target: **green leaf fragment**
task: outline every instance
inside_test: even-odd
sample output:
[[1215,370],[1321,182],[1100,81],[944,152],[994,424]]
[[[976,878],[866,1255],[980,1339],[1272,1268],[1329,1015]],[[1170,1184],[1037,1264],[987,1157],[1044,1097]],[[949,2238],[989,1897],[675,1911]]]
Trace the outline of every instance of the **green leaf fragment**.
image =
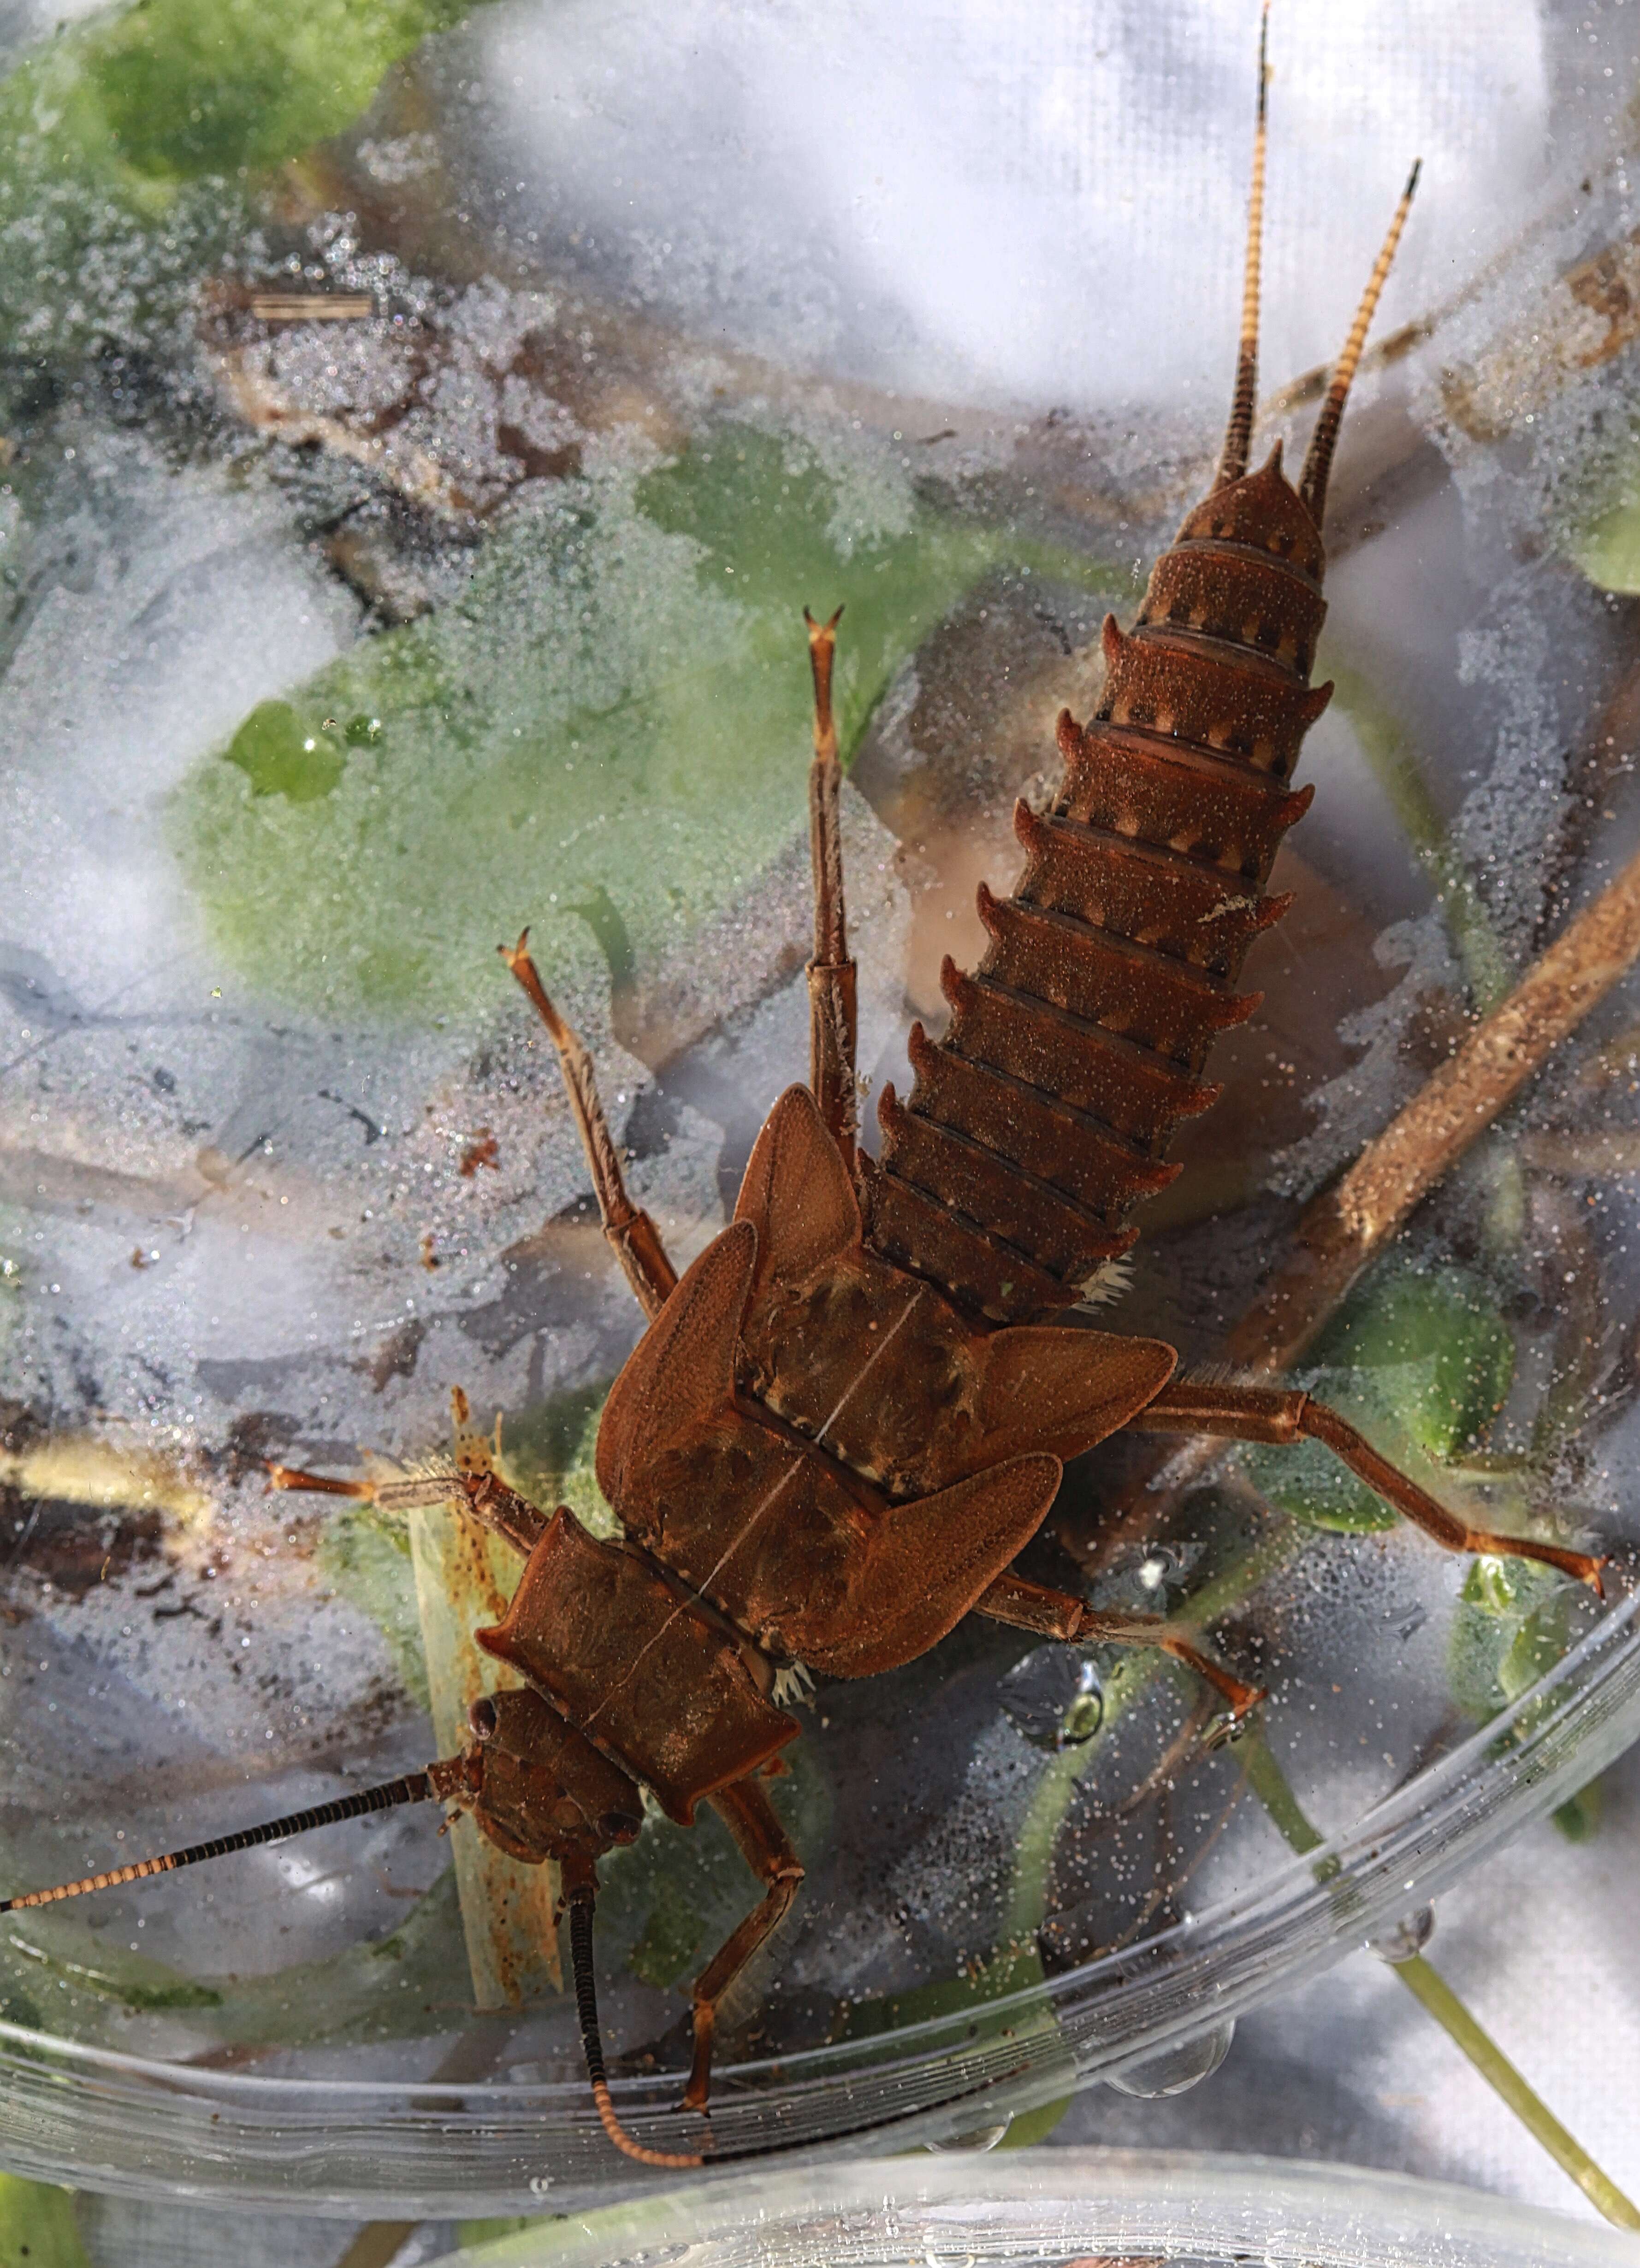
[[1598,1777],[1557,1806],[1550,1815],[1554,1824],[1569,1843],[1582,1844],[1590,1841],[1597,1832],[1603,1808],[1603,1783]]
[[457,2223],[457,2240],[465,2253],[507,2238],[545,2228],[551,2216],[512,2216],[465,2220]]
[[149,331],[181,318],[205,275],[250,219],[244,182],[332,137],[365,112],[386,71],[429,35],[455,25],[468,11],[459,0],[139,0],[139,4],[104,10],[34,49],[0,84],[0,320],[10,350],[34,353]]
[[[692,1829],[683,1830],[659,1817],[649,1817],[636,1843],[614,1851],[601,1862],[598,1920],[600,1957],[613,1964],[623,1962],[643,1982],[661,1990],[685,1985],[754,1906],[760,1890],[717,1814],[703,1805]],[[770,1800],[799,1853],[813,1863],[826,1847],[830,1822],[831,1795],[813,1751],[799,1742],[791,1749],[790,1773],[767,1784]]]
[[191,1981],[141,1955],[79,1960],[54,1954],[13,1931],[9,1939],[10,1948],[18,1958],[37,1963],[53,1979],[95,1998],[114,2002],[135,2015],[220,2007],[223,1993],[212,1985]]
[[367,108],[386,71],[430,33],[448,28],[468,11],[460,0],[140,0],[140,4],[104,11],[26,57],[0,85],[0,150],[20,158],[35,180],[40,173],[141,191],[269,168],[339,133]]
[[1570,558],[1590,581],[1600,588],[1619,595],[1640,595],[1640,502],[1629,501],[1598,514],[1576,532],[1567,548]]
[[340,132],[367,107],[385,71],[429,34],[460,21],[471,0],[142,0],[142,4],[92,27],[80,55],[86,112],[93,110],[119,157],[136,172],[151,178],[176,180],[268,168]]
[[[496,531],[460,595],[430,617],[364,642],[288,698],[248,718],[226,752],[196,767],[174,805],[175,842],[219,947],[261,985],[320,1008],[446,1012],[494,998],[496,941],[532,922],[538,956],[557,986],[605,977],[610,937],[627,967],[657,966],[708,919],[740,900],[805,821],[810,694],[800,609],[848,604],[835,691],[846,755],[898,666],[982,575],[1009,563],[1102,588],[1110,571],[922,502],[871,454],[857,462],[820,445],[733,425],[717,429],[664,468],[560,482]],[[324,733],[326,719],[364,718],[367,735]]]
[[628,1957],[628,1966],[643,1982],[661,1989],[679,1982],[701,1947],[703,1931],[700,1917],[666,1877],[659,1879],[641,1935]]
[[290,803],[306,803],[329,794],[342,777],[345,757],[326,736],[307,731],[290,705],[279,700],[261,703],[239,728],[226,752],[227,761],[239,768],[249,780],[254,796],[281,794]]
[[423,1711],[430,1711],[430,1691],[408,1533],[405,1521],[365,1503],[336,1513],[324,1524],[314,1559],[320,1579],[368,1616],[382,1635],[405,1690]]
[[1474,1560],[1460,1593],[1449,1647],[1449,1682],[1456,1706],[1476,1721],[1485,1723],[1515,1701],[1562,1659],[1570,1643],[1568,1590],[1563,1576],[1533,1561],[1483,1555]]
[[997,2146],[1004,2149],[1019,2149],[1033,2147],[1047,2140],[1062,2122],[1076,2099],[1075,2095],[1068,2094],[1035,2108],[1018,2113],[1012,2117],[1006,2134]]
[[[1336,1316],[1316,1346],[1314,1374],[1305,1376],[1312,1393],[1357,1425],[1396,1462],[1448,1461],[1477,1441],[1507,1398],[1514,1378],[1514,1340],[1482,1279],[1457,1266],[1428,1271],[1402,1266],[1377,1270]],[[1255,1484],[1272,1501],[1313,1527],[1361,1533],[1394,1526],[1395,1513],[1318,1443],[1305,1441],[1292,1448],[1254,1448],[1245,1458]]]
[[[994,2019],[982,2028],[980,2013],[990,2003],[1042,1984],[1046,1979],[1039,1950],[1033,1939],[1004,1948],[963,1975],[938,1979],[901,1992],[867,1998],[850,2004],[838,2029],[838,2036],[852,2040],[871,2037],[916,2024],[972,2012],[975,2020],[972,2036],[997,2036],[1002,2029]],[[1052,2010],[1043,2010],[1039,2017],[1021,2020],[1027,2029],[1040,2029],[1042,2021],[1053,2026]]]
[[73,1917],[39,1914],[0,1940],[0,1992],[22,1977],[46,2007],[47,2028],[92,2044],[128,2045],[131,2019],[160,2015],[180,2016],[202,2038],[237,2043],[286,2047],[423,2036],[470,2021],[471,2008],[464,1995],[465,1965],[453,1872],[447,1867],[390,1935],[354,1944],[340,1954],[262,1976],[187,1977],[158,1962],[111,1946]]
[[92,2268],[80,2236],[70,2192],[55,2185],[34,2183],[13,2175],[0,2173],[0,2268]]
[[599,1537],[618,1541],[623,1530],[598,1484],[595,1467],[596,1438],[611,1382],[607,1380],[592,1386],[562,1390],[506,1424],[503,1464],[506,1480],[532,1502],[546,1511],[566,1504],[584,1526]]

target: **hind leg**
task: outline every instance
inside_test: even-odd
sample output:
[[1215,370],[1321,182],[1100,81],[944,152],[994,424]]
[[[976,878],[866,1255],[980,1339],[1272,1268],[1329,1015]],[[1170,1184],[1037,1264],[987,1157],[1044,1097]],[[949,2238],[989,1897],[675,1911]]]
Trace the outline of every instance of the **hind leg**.
[[832,671],[838,610],[826,624],[816,623],[805,610],[814,690],[814,754],[810,771],[809,797],[814,898],[814,952],[807,968],[810,1004],[810,1086],[822,1118],[852,1173],[857,1130],[857,971],[847,949],[840,810],[841,770],[831,700]]
[[1185,1663],[1224,1698],[1236,1719],[1245,1716],[1263,1696],[1261,1690],[1243,1683],[1202,1653],[1180,1627],[1165,1617],[1099,1610],[1071,1595],[1035,1583],[1010,1571],[998,1577],[980,1597],[975,1610],[1005,1624],[1069,1643],[1108,1643],[1158,1647]]
[[1585,1583],[1601,1596],[1600,1558],[1533,1540],[1475,1528],[1442,1506],[1381,1455],[1342,1416],[1302,1391],[1232,1386],[1194,1386],[1168,1385],[1144,1410],[1128,1421],[1129,1429],[1213,1435],[1276,1445],[1292,1445],[1305,1438],[1320,1440],[1395,1510],[1448,1550],[1522,1557],[1546,1564]]
[[548,1029],[558,1054],[563,1079],[592,1174],[606,1238],[615,1253],[637,1300],[652,1320],[678,1281],[651,1219],[630,1202],[598,1092],[592,1062],[575,1032],[567,1025],[547,993],[528,951],[526,930],[515,946],[497,949]]

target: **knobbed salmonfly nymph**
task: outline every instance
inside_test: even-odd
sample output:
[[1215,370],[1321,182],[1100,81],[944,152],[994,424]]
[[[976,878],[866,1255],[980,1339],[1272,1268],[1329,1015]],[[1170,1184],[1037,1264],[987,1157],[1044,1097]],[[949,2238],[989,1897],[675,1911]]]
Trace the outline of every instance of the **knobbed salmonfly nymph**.
[[1063,1321],[1135,1241],[1132,1209],[1171,1182],[1170,1135],[1216,1099],[1202,1073],[1215,1034],[1253,1015],[1261,996],[1235,990],[1246,953],[1290,902],[1265,888],[1278,847],[1313,793],[1292,784],[1302,743],[1332,689],[1308,682],[1322,617],[1324,503],[1344,404],[1415,189],[1415,166],[1341,353],[1296,487],[1275,452],[1251,473],[1265,139],[1262,41],[1239,349],[1229,424],[1214,484],[1155,567],[1133,629],[1104,623],[1105,692],[1091,719],[1059,718],[1062,779],[1046,810],[1015,810],[1026,870],[1008,898],[979,892],[989,948],[974,973],[944,965],[950,1021],[941,1039],[912,1027],[910,1096],[880,1095],[881,1156],[857,1146],[855,968],[848,952],[831,678],[838,617],[808,625],[816,725],[809,801],[815,902],[809,1081],[781,1097],[754,1147],[732,1222],[679,1279],[652,1221],[629,1201],[587,1056],[544,988],[524,939],[503,954],[555,1043],[609,1240],[650,1323],[608,1396],[597,1441],[597,1476],[625,1539],[596,1539],[563,1507],[548,1516],[508,1488],[473,1436],[462,1435],[458,1476],[378,1483],[272,1468],[274,1483],[408,1507],[452,1495],[525,1559],[506,1616],[477,1639],[519,1683],[474,1706],[468,1747],[417,1774],[241,1833],[3,1903],[0,1911],[98,1890],[393,1805],[430,1800],[456,1806],[512,1857],[560,1867],[587,2070],[604,2130],[628,2155],[662,2168],[701,2165],[709,2150],[653,2150],[629,2133],[610,2096],[598,2022],[592,1926],[600,1857],[639,1835],[645,1792],[680,1826],[712,1805],[765,1892],[695,1982],[688,2108],[707,2110],[716,2016],[724,1992],[797,1896],[804,1869],[766,1791],[801,1725],[781,1701],[791,1675],[861,1679],[913,1660],[974,1612],[1057,1641],[1164,1646],[1209,1681],[1237,1718],[1261,1697],[1166,1617],[1104,1611],[1013,1572],[1053,1504],[1064,1462],[1123,1427],[1281,1444],[1314,1438],[1445,1549],[1528,1557],[1600,1588],[1600,1561],[1548,1543],[1473,1530],[1387,1462],[1341,1417],[1298,1389],[1175,1384],[1173,1348]]

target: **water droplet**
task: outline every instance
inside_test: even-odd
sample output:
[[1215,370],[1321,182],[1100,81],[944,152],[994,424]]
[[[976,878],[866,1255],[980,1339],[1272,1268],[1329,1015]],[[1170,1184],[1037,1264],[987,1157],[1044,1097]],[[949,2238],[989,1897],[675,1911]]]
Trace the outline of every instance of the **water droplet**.
[[1012,2122],[1011,2114],[1007,2114],[999,2122],[962,2131],[941,2139],[929,2142],[925,2146],[931,2152],[938,2154],[959,2152],[987,2152],[998,2146],[1007,2135]]
[[1049,1644],[1035,1649],[1018,1661],[999,1683],[998,1697],[1003,1712],[1018,1731],[1033,1745],[1055,1752],[1091,1741],[1102,1721],[1104,1698],[1093,1662],[1068,1646]]
[[1190,2038],[1132,2061],[1107,2076],[1111,2086],[1124,2094],[1145,2099],[1169,2096],[1183,2093],[1217,2070],[1229,2051],[1234,2034],[1234,2021],[1227,2021]]
[[1393,1965],[1406,1962],[1419,1955],[1433,1935],[1435,1918],[1432,1906],[1426,1904],[1408,1912],[1386,1931],[1366,1940],[1369,1950]]

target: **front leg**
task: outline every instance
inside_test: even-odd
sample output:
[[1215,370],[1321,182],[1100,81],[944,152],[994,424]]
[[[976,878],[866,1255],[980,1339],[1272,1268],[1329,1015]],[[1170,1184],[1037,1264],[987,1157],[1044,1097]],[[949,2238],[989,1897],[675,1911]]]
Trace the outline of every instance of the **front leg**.
[[857,971],[847,948],[840,808],[841,770],[831,693],[835,632],[841,608],[825,623],[816,623],[805,609],[814,690],[814,754],[810,770],[809,796],[814,902],[814,952],[807,968],[810,1008],[810,1087],[824,1123],[836,1142],[852,1174],[858,1124],[856,1058],[857,1028]]
[[1321,1442],[1396,1511],[1448,1550],[1520,1557],[1546,1564],[1585,1583],[1603,1596],[1600,1558],[1536,1541],[1475,1528],[1438,1502],[1380,1454],[1338,1413],[1300,1390],[1190,1384],[1170,1384],[1126,1425],[1132,1430],[1173,1432],[1290,1447],[1305,1437]]
[[1239,1720],[1263,1697],[1262,1690],[1241,1683],[1200,1650],[1180,1625],[1163,1616],[1098,1609],[1072,1595],[1036,1583],[1009,1570],[995,1580],[976,1602],[976,1610],[999,1622],[1069,1643],[1107,1643],[1158,1647],[1184,1662],[1226,1699],[1233,1717]]
[[794,1898],[805,1871],[760,1783],[747,1778],[721,1789],[708,1799],[724,1820],[749,1867],[769,1886],[766,1896],[726,1941],[696,1982],[694,1991],[694,2050],[691,2071],[683,2100],[686,2107],[702,2111],[707,2109],[717,2008],[738,1975],[784,1917]]

